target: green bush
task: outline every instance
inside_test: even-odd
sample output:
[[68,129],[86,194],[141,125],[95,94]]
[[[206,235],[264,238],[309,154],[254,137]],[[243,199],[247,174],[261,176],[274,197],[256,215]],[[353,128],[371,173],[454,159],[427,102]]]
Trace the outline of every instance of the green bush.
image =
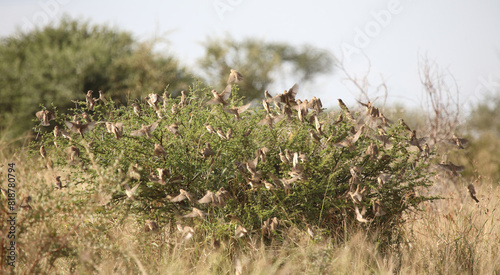
[[[400,123],[377,129],[374,121],[380,120],[363,114],[354,114],[354,121],[346,109],[342,111],[344,119],[336,123],[337,115],[311,112],[303,122],[299,121],[295,108],[290,119],[285,118],[270,127],[261,124],[266,115],[264,108],[252,108],[240,114],[239,120],[223,109],[232,106],[241,106],[243,99],[238,93],[238,87],[234,85],[228,106],[205,104],[212,95],[206,90],[192,89],[181,104],[181,97],[172,97],[166,92],[156,111],[144,101],[129,102],[128,106],[116,107],[113,101],[106,103],[99,102],[92,112],[83,101],[69,113],[57,113],[57,120],[50,122],[65,130],[65,122],[75,118],[84,124],[82,113],[87,112],[96,127],[82,136],[73,132],[70,139],[43,132],[32,144],[32,154],[37,154],[42,143],[47,153],[46,161],[51,169],[70,169],[73,173],[68,187],[71,191],[78,186],[85,191],[74,192],[75,200],[82,203],[95,204],[100,213],[125,216],[133,214],[141,223],[148,219],[156,220],[160,226],[173,226],[176,222],[194,227],[197,232],[204,231],[207,237],[224,239],[234,235],[236,226],[227,215],[237,216],[249,234],[261,235],[261,228],[265,221],[276,216],[280,224],[272,234],[265,234],[266,239],[273,236],[279,237],[282,229],[290,226],[320,228],[324,234],[342,238],[344,230],[357,225],[387,233],[388,238],[403,220],[402,214],[417,207],[422,201],[434,199],[418,193],[429,184],[428,157],[409,143],[409,133]],[[215,193],[222,187],[227,191],[223,205],[201,204],[196,201],[210,191]],[[106,123],[123,123],[123,136],[117,140],[113,133],[108,133]],[[232,128],[232,137],[227,140],[207,130],[205,122],[216,128],[220,127],[225,133]],[[155,123],[159,124],[150,137],[133,135],[143,126]],[[182,188],[194,196],[194,201],[170,202]],[[209,214],[206,219],[181,217],[192,211],[194,206]],[[280,154],[286,155],[287,150],[292,157],[296,151],[299,160],[294,170],[293,163],[281,162]],[[378,137],[384,128],[391,143],[384,146]],[[286,189],[279,179],[290,179],[298,174],[299,178]],[[133,199],[126,195],[126,184],[132,188],[139,184]],[[315,129],[314,114],[323,122],[321,134]],[[71,146],[78,148],[80,155],[72,159],[68,152]],[[213,156],[203,156],[201,152],[209,142]],[[266,160],[259,158],[254,170],[252,164],[261,148]],[[340,146],[347,139],[355,139],[356,131],[359,137],[351,146]],[[164,182],[157,182],[158,169],[165,169]],[[155,144],[161,144],[166,154],[154,154]],[[138,165],[140,177],[130,175],[134,165]],[[140,117],[135,113],[131,103],[141,106]],[[249,184],[253,172],[259,179]],[[377,150],[372,155],[367,150],[375,146]],[[356,208],[363,216],[357,218]],[[313,132],[320,140],[312,137]]]
[[191,77],[178,63],[173,57],[153,52],[154,42],[136,42],[131,33],[85,22],[81,22],[64,18],[56,25],[51,25],[25,33],[19,33],[0,39],[0,112],[0,129],[8,139],[22,135],[30,128],[29,119],[38,109],[39,104],[54,104],[59,108],[65,110],[73,105],[70,100],[78,98],[89,90],[102,90],[106,96],[111,96],[118,102],[126,103],[127,99],[141,96],[144,91],[165,89],[164,83],[170,83],[170,89],[179,91],[188,87],[187,83],[191,82]]

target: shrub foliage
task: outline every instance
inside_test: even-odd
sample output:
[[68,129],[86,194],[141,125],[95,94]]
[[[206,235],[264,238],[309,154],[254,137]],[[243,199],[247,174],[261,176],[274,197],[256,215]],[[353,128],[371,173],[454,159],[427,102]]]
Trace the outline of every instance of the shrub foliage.
[[[142,224],[153,221],[161,227],[174,227],[175,223],[193,228],[196,235],[219,239],[233,238],[236,230],[247,229],[238,236],[253,235],[280,240],[283,229],[294,226],[341,238],[345,229],[358,226],[385,232],[390,236],[396,226],[403,222],[402,214],[417,207],[422,201],[434,199],[419,193],[429,185],[428,154],[421,144],[414,145],[412,134],[402,124],[389,121],[369,104],[366,111],[355,113],[345,108],[335,113],[322,112],[320,104],[313,110],[307,109],[313,105],[292,101],[282,103],[279,96],[267,100],[270,104],[269,114],[262,107],[252,107],[236,116],[227,109],[242,106],[243,97],[239,95],[238,85],[233,85],[227,104],[207,104],[212,96],[208,91],[193,87],[184,96],[172,97],[167,91],[161,96],[152,93],[146,98],[119,107],[110,99],[106,103],[99,101],[90,111],[87,103],[82,100],[68,113],[59,113],[55,109],[56,119],[51,124],[68,133],[57,137],[51,132],[41,132],[32,145],[32,154],[38,154],[40,146],[44,146],[48,169],[71,171],[71,179],[62,183],[63,188],[68,188],[76,202],[94,206],[98,214],[122,218],[132,215]],[[76,125],[90,127],[78,133],[72,133],[68,126]],[[203,217],[187,217],[195,207],[207,215]],[[178,202],[181,189],[192,195]],[[145,125],[152,125],[150,134],[140,130]],[[278,222],[278,226],[268,227],[275,216]],[[275,118],[271,126],[265,118]],[[213,126],[214,132],[208,130],[208,125]],[[212,203],[201,203],[211,199]],[[295,85],[291,94],[297,91]]]

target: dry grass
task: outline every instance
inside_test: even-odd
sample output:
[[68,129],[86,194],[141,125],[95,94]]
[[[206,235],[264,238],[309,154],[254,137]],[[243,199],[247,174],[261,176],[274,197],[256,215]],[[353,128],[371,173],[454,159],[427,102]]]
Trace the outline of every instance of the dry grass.
[[[251,233],[243,238],[222,240],[219,248],[214,248],[212,239],[205,239],[202,222],[195,228],[197,232],[192,240],[184,241],[174,224],[160,224],[160,230],[145,233],[138,217],[118,211],[114,214],[104,214],[94,195],[89,194],[89,201],[80,201],[76,195],[82,188],[53,190],[54,175],[64,171],[51,171],[43,168],[44,163],[37,156],[32,159],[16,156],[10,157],[5,150],[2,154],[2,186],[6,186],[5,167],[8,162],[16,162],[17,200],[31,194],[33,201],[31,211],[20,211],[17,222],[17,274],[236,274],[240,272],[244,274],[388,274],[392,273],[409,274],[495,274],[500,272],[500,191],[498,184],[483,180],[475,185],[480,203],[476,204],[468,195],[465,180],[456,178],[452,181],[438,177],[432,191],[442,195],[444,199],[424,206],[422,211],[410,213],[404,226],[400,231],[399,244],[383,252],[377,245],[376,236],[368,236],[359,228],[345,231],[346,242],[341,244],[322,236],[311,239],[304,228],[282,227],[284,239],[273,242],[265,241]],[[6,227],[2,225],[2,245],[6,245]],[[1,274],[9,270],[3,262]],[[6,213],[1,211],[2,220],[6,220]],[[7,204],[2,196],[2,209]]]

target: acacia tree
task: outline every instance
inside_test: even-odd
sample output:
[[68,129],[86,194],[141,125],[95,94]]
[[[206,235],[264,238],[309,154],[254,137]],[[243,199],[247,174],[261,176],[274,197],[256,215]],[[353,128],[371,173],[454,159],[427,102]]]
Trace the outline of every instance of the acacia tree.
[[169,90],[186,89],[191,78],[173,57],[161,55],[153,52],[154,42],[137,43],[129,32],[115,30],[106,26],[92,25],[87,22],[79,22],[65,18],[55,26],[49,26],[26,33],[20,33],[0,39],[0,108],[1,112],[0,128],[5,134],[6,126],[10,124],[7,138],[18,136],[30,128],[31,121],[40,104],[48,107],[52,104],[63,110],[73,105],[70,100],[81,99],[87,90],[99,90],[119,101],[125,102],[128,96],[133,98],[149,91],[162,92],[165,88],[165,83],[170,83]]
[[227,71],[232,68],[236,69],[245,76],[246,81],[240,83],[241,90],[246,99],[253,99],[261,96],[264,90],[275,81],[280,72],[283,72],[284,68],[289,68],[291,73],[285,73],[298,82],[306,82],[311,80],[318,75],[330,72],[333,64],[333,58],[327,51],[308,45],[297,47],[285,43],[273,42],[267,42],[263,40],[251,38],[245,39],[241,41],[237,41],[230,37],[224,39],[218,38],[209,39],[203,44],[205,48],[205,54],[199,61],[200,65],[209,79],[213,80],[213,84],[223,87],[227,79]]

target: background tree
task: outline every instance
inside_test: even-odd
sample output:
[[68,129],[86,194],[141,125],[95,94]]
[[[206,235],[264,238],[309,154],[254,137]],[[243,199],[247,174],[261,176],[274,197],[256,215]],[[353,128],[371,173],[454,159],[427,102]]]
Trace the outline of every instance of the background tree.
[[500,182],[500,95],[492,93],[486,96],[473,107],[468,121],[466,125],[468,134],[472,140],[470,148],[463,157],[463,163],[468,163],[471,168],[471,172],[473,176],[480,175],[495,183]]
[[79,22],[65,18],[56,26],[50,26],[27,33],[18,33],[0,40],[0,109],[1,113],[0,128],[4,134],[9,133],[6,138],[19,136],[30,128],[35,113],[41,104],[50,107],[51,103],[63,110],[73,105],[70,100],[83,97],[86,90],[94,90],[98,96],[97,91],[101,90],[108,96],[112,96],[114,100],[125,102],[127,97],[133,98],[151,91],[162,92],[165,88],[165,83],[169,83],[169,90],[186,89],[190,79],[185,69],[180,67],[174,57],[161,55],[152,51],[155,41],[140,43],[136,42],[130,33],[112,29],[106,26],[92,25],[87,22]]
[[213,84],[217,87],[224,87],[227,80],[227,72],[232,68],[237,69],[244,77],[246,80],[240,83],[242,94],[248,99],[253,99],[262,96],[263,91],[269,87],[286,68],[291,70],[286,72],[287,76],[293,79],[293,81],[303,83],[311,80],[318,75],[332,71],[333,59],[328,52],[309,45],[304,45],[300,47],[295,47],[285,43],[271,42],[267,42],[259,39],[249,38],[239,42],[230,37],[223,39],[219,38],[209,39],[203,44],[205,48],[205,55],[198,62],[210,80],[214,80]]

